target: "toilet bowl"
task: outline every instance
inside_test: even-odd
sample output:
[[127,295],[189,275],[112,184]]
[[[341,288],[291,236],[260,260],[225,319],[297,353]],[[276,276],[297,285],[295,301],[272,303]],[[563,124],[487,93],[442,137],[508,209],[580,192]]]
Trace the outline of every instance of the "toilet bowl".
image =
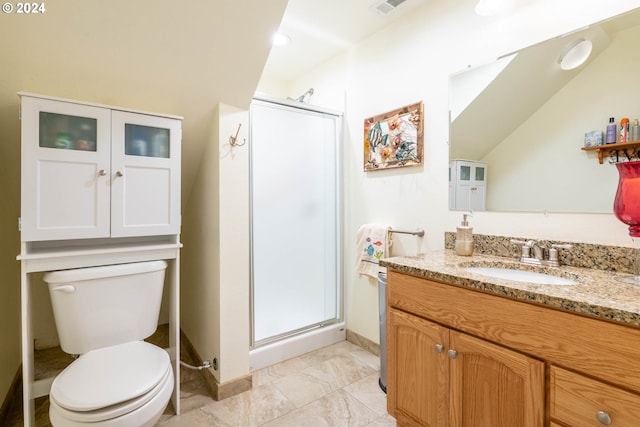
[[49,416],[53,427],[103,427],[132,427],[153,426],[164,412],[174,389],[175,380],[168,352],[142,340],[156,331],[166,266],[164,261],[147,262],[59,271],[46,273],[43,278],[48,284],[58,333],[63,352],[81,355],[54,379],[49,396],[50,403]]
[[153,426],[164,412],[173,390],[174,380],[169,357],[166,351],[146,342],[139,341],[91,351],[77,359],[55,378],[50,391],[50,420],[53,426],[85,427],[89,424],[96,426],[124,427]]

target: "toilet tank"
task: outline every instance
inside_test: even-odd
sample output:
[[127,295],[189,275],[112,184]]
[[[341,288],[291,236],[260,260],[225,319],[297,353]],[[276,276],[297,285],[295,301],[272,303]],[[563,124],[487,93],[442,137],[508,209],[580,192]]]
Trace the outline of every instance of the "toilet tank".
[[83,354],[91,350],[144,339],[156,332],[163,291],[165,271],[167,264],[164,260],[154,261],[65,270],[44,273],[44,279],[48,285],[57,330],[62,350],[70,354]]

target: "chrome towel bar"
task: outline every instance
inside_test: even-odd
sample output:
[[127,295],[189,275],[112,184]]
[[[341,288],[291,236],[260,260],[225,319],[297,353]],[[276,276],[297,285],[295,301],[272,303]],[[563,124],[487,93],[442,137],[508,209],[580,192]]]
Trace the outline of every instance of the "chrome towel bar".
[[425,233],[424,230],[419,228],[414,231],[404,231],[391,229],[390,228],[389,233],[406,234],[414,235],[419,237],[423,237]]

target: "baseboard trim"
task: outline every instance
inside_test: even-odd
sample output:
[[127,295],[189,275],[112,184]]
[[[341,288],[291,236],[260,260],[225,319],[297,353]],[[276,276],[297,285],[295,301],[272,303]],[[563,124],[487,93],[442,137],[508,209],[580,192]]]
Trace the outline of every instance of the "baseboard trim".
[[15,405],[21,405],[22,391],[22,365],[20,364],[17,371],[0,408],[0,426],[9,425],[9,418]]
[[[203,369],[201,372],[205,381],[208,390],[213,399],[217,401],[222,400],[252,389],[252,375],[250,374],[225,383],[219,383],[210,369]],[[202,365],[204,358],[203,360],[182,330],[181,329],[181,337],[183,348],[188,352],[190,357],[195,361],[196,365]]]
[[351,330],[347,329],[346,332],[346,340],[352,343],[361,347],[377,356],[381,355],[380,354],[380,348],[379,344],[362,336]]

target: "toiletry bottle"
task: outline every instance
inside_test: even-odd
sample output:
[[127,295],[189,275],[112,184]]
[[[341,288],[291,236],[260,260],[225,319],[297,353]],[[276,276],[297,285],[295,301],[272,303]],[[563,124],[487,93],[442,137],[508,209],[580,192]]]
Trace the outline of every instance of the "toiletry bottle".
[[616,143],[617,128],[614,117],[610,117],[609,120],[609,124],[606,129],[606,144],[611,144]]
[[464,213],[463,216],[463,220],[461,224],[457,229],[456,239],[455,244],[455,251],[457,255],[466,256],[471,256],[473,252],[474,248],[473,236],[472,234],[473,228],[468,225],[467,216],[471,216],[471,214]]
[[620,143],[629,141],[629,119],[627,118],[622,118],[620,123],[620,127],[619,140]]
[[638,119],[634,119],[634,121],[630,129],[630,141],[635,142],[640,141],[640,122]]

